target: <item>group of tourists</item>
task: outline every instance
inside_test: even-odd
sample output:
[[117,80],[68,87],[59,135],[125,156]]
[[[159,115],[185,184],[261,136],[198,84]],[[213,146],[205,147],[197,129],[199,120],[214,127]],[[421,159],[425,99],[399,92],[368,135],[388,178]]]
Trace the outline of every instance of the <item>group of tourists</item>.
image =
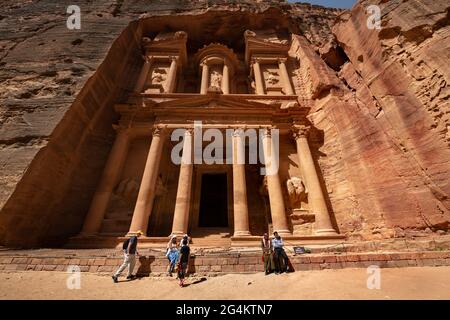
[[[186,274],[188,270],[190,254],[189,239],[188,235],[186,233],[182,238],[179,244],[178,244],[176,235],[173,235],[167,245],[166,257],[170,261],[167,270],[170,277],[175,270],[177,273],[177,277],[179,280],[179,285],[183,287]],[[122,264],[112,277],[114,283],[118,283],[118,278],[123,271],[128,268],[127,280],[131,280],[136,277],[133,273],[136,261],[136,256],[139,256],[137,249],[138,238],[143,235],[143,231],[137,231],[135,235],[125,240],[122,246],[124,257],[124,261]]]
[[[270,239],[267,233],[264,233],[261,241],[261,245],[263,253],[262,259],[264,263],[264,270],[266,275],[274,272],[278,274],[289,271],[289,261],[286,253],[283,248],[284,244],[283,240],[277,232],[273,232],[273,239]],[[189,237],[186,233],[178,244],[176,235],[171,236],[166,248],[166,256],[169,262],[167,272],[170,277],[176,271],[180,287],[184,287],[184,281],[185,277],[188,272],[190,254]],[[143,235],[143,231],[138,231],[135,235],[124,241],[122,248],[124,255],[124,261],[112,277],[114,283],[118,283],[118,278],[123,271],[128,267],[127,279],[130,280],[134,279],[133,271],[136,261],[136,256],[139,256],[137,249],[138,238]]]
[[190,254],[189,239],[188,235],[185,234],[178,245],[176,235],[173,235],[167,245],[166,257],[168,258],[169,264],[167,270],[169,276],[172,276],[172,274],[176,269],[177,275],[178,280],[179,278],[179,283],[180,287],[184,287],[184,281],[186,274],[188,271]]

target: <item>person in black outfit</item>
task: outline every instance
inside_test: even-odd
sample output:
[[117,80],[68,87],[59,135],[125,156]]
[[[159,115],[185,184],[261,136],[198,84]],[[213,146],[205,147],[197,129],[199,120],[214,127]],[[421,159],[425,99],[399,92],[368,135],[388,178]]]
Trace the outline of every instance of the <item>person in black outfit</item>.
[[128,272],[127,279],[133,279],[134,277],[132,273],[136,262],[136,255],[139,255],[137,248],[138,238],[144,233],[141,231],[137,231],[135,236],[130,237],[129,239],[125,240],[122,247],[124,255],[124,261],[123,263],[112,277],[114,283],[118,283],[118,278],[123,271],[128,267]]
[[182,240],[180,244],[181,248],[180,249],[180,257],[178,263],[178,277],[180,282],[179,283],[180,287],[184,287],[184,281],[189,263],[190,253],[190,248],[188,244],[189,242],[188,237],[189,236],[185,235]]

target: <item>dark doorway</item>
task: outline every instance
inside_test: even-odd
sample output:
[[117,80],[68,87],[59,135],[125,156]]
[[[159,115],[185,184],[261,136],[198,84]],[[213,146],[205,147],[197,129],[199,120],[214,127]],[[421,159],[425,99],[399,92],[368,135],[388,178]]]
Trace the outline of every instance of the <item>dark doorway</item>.
[[228,218],[227,195],[227,173],[221,173],[219,174],[203,174],[202,176],[200,205],[199,222],[199,227],[228,227]]

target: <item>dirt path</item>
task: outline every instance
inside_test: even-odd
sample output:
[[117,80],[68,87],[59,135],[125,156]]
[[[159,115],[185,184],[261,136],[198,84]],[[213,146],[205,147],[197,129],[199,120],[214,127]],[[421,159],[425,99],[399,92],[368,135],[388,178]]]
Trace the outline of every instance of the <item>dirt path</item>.
[[[0,299],[180,299],[181,295],[185,299],[347,299],[450,299],[450,267],[422,267],[418,268],[381,269],[381,289],[367,289],[367,274],[366,269],[353,269],[298,272],[290,274],[264,276],[262,273],[256,274],[232,274],[208,278],[202,281],[198,278],[188,278],[188,286],[184,288],[178,287],[176,280],[167,278],[143,278],[132,281],[114,284],[109,276],[86,274],[81,274],[81,288],[69,290],[66,285],[68,274],[60,272],[30,272],[0,273]],[[199,281],[192,284],[195,280]]]

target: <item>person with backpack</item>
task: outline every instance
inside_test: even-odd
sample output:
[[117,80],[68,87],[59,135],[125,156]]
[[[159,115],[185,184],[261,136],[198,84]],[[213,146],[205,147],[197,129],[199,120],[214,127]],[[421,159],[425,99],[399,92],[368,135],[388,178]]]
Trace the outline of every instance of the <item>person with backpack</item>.
[[136,255],[140,255],[137,250],[138,239],[143,233],[141,230],[137,231],[135,236],[133,236],[124,241],[122,247],[124,255],[124,262],[115,273],[112,277],[114,283],[118,283],[118,278],[123,271],[128,267],[128,272],[127,279],[130,280],[136,277],[132,274],[136,261]]

